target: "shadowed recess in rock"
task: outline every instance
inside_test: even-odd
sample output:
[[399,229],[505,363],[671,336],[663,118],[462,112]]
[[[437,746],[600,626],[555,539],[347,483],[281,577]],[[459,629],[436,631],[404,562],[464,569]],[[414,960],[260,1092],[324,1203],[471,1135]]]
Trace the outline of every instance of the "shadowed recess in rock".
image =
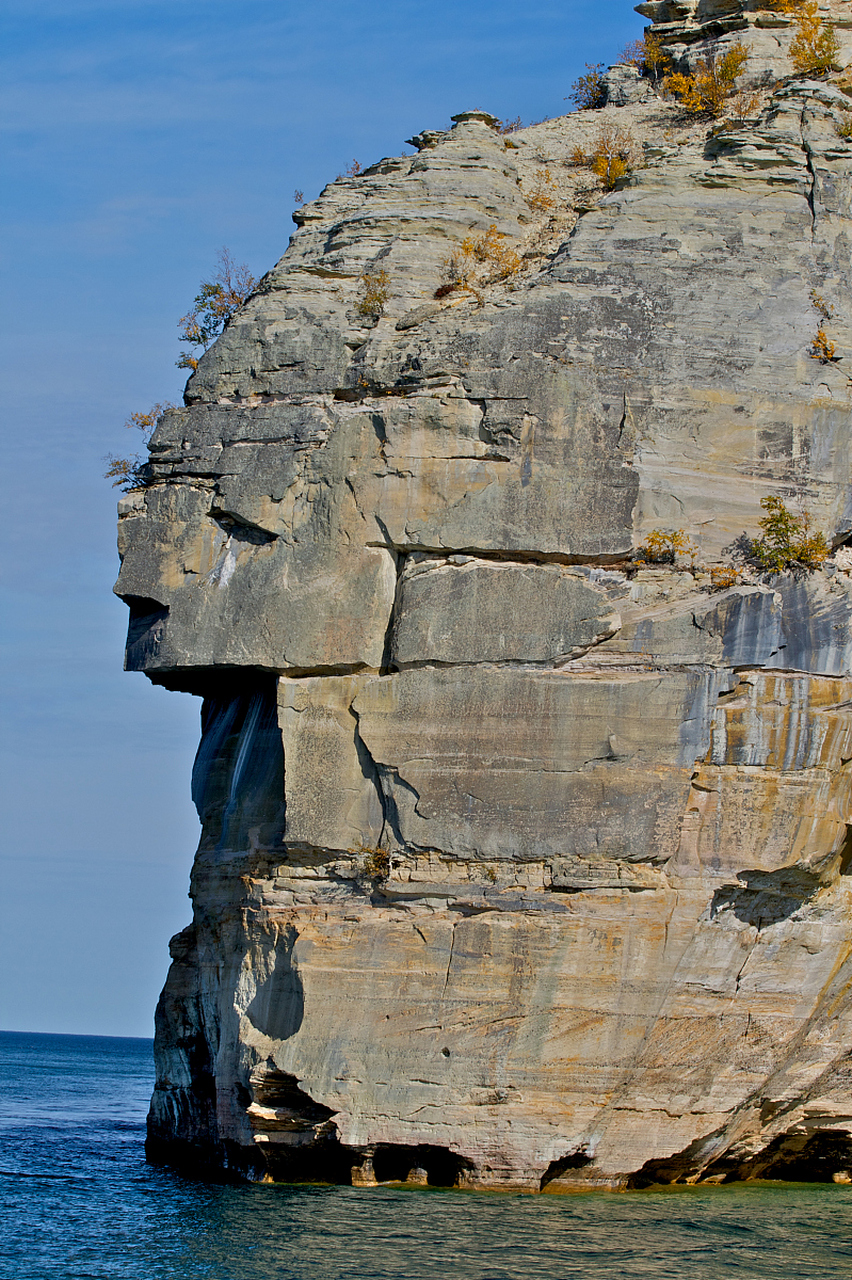
[[562,1175],[569,1171],[580,1170],[593,1164],[592,1158],[584,1150],[578,1150],[570,1153],[558,1159],[551,1162],[541,1179],[539,1188],[542,1192],[550,1185],[558,1181]]
[[441,1147],[423,1144],[414,1146],[379,1144],[372,1158],[373,1173],[377,1182],[404,1182],[411,1181],[435,1187],[451,1187],[459,1185],[464,1170],[470,1164],[455,1153]]
[[714,919],[720,912],[730,910],[742,922],[758,929],[788,918],[799,909],[822,888],[834,882],[841,876],[848,876],[852,862],[852,827],[847,825],[845,837],[839,851],[823,859],[818,867],[787,866],[773,872],[754,870],[738,872],[739,885],[726,885],[715,892],[710,908],[710,920]]
[[255,996],[247,1008],[246,1015],[260,1034],[272,1039],[283,1041],[294,1035],[302,1025],[304,1010],[304,990],[298,970],[293,961],[293,949],[298,938],[298,932],[292,924],[282,930],[277,939],[271,971],[265,981],[259,984]]
[[278,724],[275,682],[269,679],[228,690],[227,685],[221,691],[205,698],[202,713],[202,736],[192,772],[192,796],[203,827],[201,847],[235,851],[279,847],[283,837],[284,807],[283,752]]
[[[728,1154],[704,1164],[700,1158],[712,1139],[699,1140],[684,1151],[664,1160],[650,1161],[631,1177],[628,1184],[630,1189],[641,1189],[660,1184],[693,1183],[700,1182],[723,1183],[758,1179],[797,1182],[852,1182],[852,1134],[845,1129],[818,1128],[814,1131],[792,1131],[781,1134],[759,1152],[750,1156]],[[701,1172],[695,1172],[697,1164]]]
[[156,656],[163,631],[169,612],[169,607],[155,600],[133,596],[123,597],[130,609],[125,655],[125,669],[129,671],[145,670],[149,661]]

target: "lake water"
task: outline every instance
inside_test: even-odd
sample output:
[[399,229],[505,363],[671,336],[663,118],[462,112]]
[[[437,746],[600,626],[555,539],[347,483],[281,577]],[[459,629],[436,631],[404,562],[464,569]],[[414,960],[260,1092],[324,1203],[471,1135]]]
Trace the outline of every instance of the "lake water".
[[528,1280],[532,1277],[646,1278],[688,1280],[796,1280],[852,1273],[852,1187],[784,1184],[649,1191],[627,1195],[518,1196],[418,1189],[259,1186],[227,1187],[197,1184],[144,1163],[144,1119],[153,1080],[151,1041],[0,1033],[0,1279],[9,1280],[368,1280]]

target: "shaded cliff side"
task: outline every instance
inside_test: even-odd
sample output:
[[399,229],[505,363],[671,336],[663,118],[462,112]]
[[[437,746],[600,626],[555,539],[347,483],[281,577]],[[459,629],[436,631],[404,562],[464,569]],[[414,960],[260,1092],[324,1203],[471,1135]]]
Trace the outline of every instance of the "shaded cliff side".
[[[852,432],[852,143],[841,136],[852,107],[841,76],[796,79],[790,63],[791,20],[750,3],[689,1],[640,5],[682,70],[740,40],[750,49],[751,117],[707,127],[622,66],[608,76],[610,104],[503,136],[485,112],[462,112],[451,131],[419,134],[416,155],[386,159],[299,209],[289,249],[208,353],[151,442],[150,482],[121,501],[119,594],[131,605],[127,667],[206,698],[192,790],[204,827],[192,879],[193,923],[171,943],[174,962],[157,1012],[157,1083],[149,1121],[149,1156],[210,1174],[546,1189],[756,1176],[833,1177],[852,1167],[852,836],[852,586],[843,551],[813,575],[748,576],[720,594],[696,565],[636,566],[634,549],[659,526],[689,531],[705,567],[759,521],[767,494],[806,506],[837,549],[852,537],[849,449]],[[608,128],[630,133],[636,168],[608,195],[575,162]],[[489,275],[486,258],[459,289],[446,260],[493,227],[518,261]],[[837,359],[813,359],[814,293],[826,301]],[[852,59],[849,4],[822,4],[847,65]],[[365,315],[363,276],[383,273],[386,303]]]

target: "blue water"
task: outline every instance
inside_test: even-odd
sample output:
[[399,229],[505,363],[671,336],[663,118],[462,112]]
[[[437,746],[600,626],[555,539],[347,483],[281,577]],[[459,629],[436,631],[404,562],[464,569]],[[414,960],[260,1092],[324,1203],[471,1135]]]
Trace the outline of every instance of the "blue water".
[[851,1274],[852,1268],[852,1188],[790,1184],[650,1191],[630,1195],[514,1196],[446,1191],[265,1186],[223,1187],[196,1184],[143,1162],[144,1120],[153,1077],[150,1041],[0,1033],[0,1279],[17,1280],[334,1280],[529,1280],[533,1277],[645,1278],[687,1280],[788,1280]]

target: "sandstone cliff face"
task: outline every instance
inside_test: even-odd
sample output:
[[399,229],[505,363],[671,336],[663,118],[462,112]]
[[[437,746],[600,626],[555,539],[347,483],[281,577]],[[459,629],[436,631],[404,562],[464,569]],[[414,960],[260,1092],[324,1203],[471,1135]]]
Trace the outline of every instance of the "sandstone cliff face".
[[[850,437],[852,145],[836,131],[852,103],[835,83],[790,79],[790,21],[749,4],[692,2],[641,5],[681,64],[736,37],[751,45],[753,82],[764,87],[759,117],[707,133],[624,68],[610,76],[612,105],[501,137],[483,112],[464,113],[449,132],[419,135],[417,155],[384,160],[357,179],[339,179],[299,212],[291,247],[207,355],[152,441],[151,483],[121,502],[119,593],[132,605],[126,664],[160,682],[204,694],[203,731],[192,784],[204,831],[193,874],[194,923],[171,943],[174,961],[157,1015],[158,1079],[148,1128],[151,1158],[254,1177],[416,1181],[494,1187],[638,1186],[660,1178],[827,1176],[852,1165],[852,935],[852,622],[844,556],[808,578],[755,579],[715,594],[699,569],[634,566],[634,549],[655,526],[689,530],[707,564],[760,518],[760,497],[777,492],[805,504],[839,547],[851,536]],[[507,280],[436,298],[446,258],[464,237],[496,225],[524,259]],[[602,197],[568,161],[606,126],[630,129],[646,160],[617,191]],[[842,361],[813,360],[814,289],[835,308],[830,332]],[[379,319],[359,314],[363,273],[385,270],[390,295]],[[852,60],[848,4],[823,5]]]

